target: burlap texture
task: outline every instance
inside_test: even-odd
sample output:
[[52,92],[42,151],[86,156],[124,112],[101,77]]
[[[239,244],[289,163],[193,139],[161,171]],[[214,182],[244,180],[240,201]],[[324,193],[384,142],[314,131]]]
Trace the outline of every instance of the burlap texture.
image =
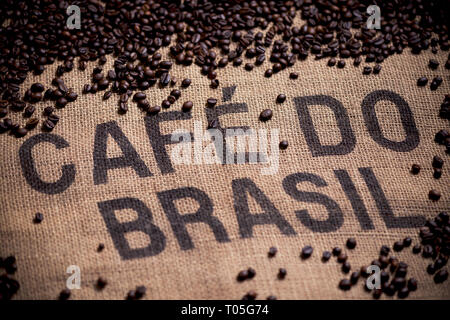
[[[439,107],[450,88],[448,71],[443,68],[448,53],[427,53],[417,56],[407,53],[388,58],[379,75],[362,76],[363,64],[356,69],[348,60],[345,69],[328,68],[325,60],[318,62],[311,58],[267,79],[263,74],[269,62],[251,72],[230,66],[218,71],[221,87],[215,90],[209,87],[209,81],[196,66],[185,68],[174,66],[173,74],[179,79],[192,78],[192,86],[182,90],[182,97],[167,111],[180,110],[184,101],[193,100],[192,120],[163,122],[160,130],[167,135],[178,127],[193,131],[194,120],[202,121],[206,129],[205,100],[210,97],[218,98],[218,105],[229,103],[247,103],[248,112],[221,116],[220,123],[225,127],[245,125],[254,128],[279,128],[281,139],[289,140],[289,149],[280,152],[280,166],[277,174],[264,176],[259,171],[265,164],[218,165],[188,165],[174,166],[176,172],[162,175],[145,129],[144,114],[133,102],[127,115],[117,115],[117,96],[102,102],[102,94],[81,95],[82,86],[90,81],[93,64],[84,72],[77,71],[62,76],[67,85],[80,94],[77,101],[56,112],[62,118],[53,133],[64,138],[71,146],[57,150],[50,144],[40,144],[32,151],[39,174],[48,181],[59,180],[62,164],[75,164],[76,180],[64,193],[50,195],[33,190],[22,175],[18,149],[25,140],[40,132],[36,130],[20,140],[1,134],[0,207],[0,256],[15,255],[18,261],[17,278],[21,285],[16,299],[54,299],[65,286],[68,265],[78,265],[81,269],[82,289],[72,291],[73,299],[123,299],[129,290],[143,284],[148,288],[146,299],[239,299],[249,290],[256,290],[260,299],[272,294],[281,299],[364,299],[372,297],[362,289],[362,281],[348,293],[338,290],[338,281],[345,277],[335,259],[323,264],[320,259],[323,250],[330,250],[335,246],[344,247],[348,236],[354,236],[358,242],[356,249],[347,251],[353,271],[377,258],[381,244],[390,245],[408,235],[418,244],[418,228],[387,228],[358,168],[371,167],[396,217],[422,215],[430,219],[440,211],[449,209],[449,166],[445,163],[441,180],[432,179],[431,159],[435,155],[446,157],[443,147],[433,143],[434,133],[448,126],[448,122],[437,117]],[[123,197],[139,198],[151,210],[154,224],[166,235],[166,247],[159,255],[123,261],[114,245],[97,203]],[[347,155],[313,157],[301,129],[293,98],[325,94],[339,100],[347,111],[356,140],[355,149]],[[398,152],[384,148],[371,138],[364,122],[361,106],[364,97],[375,90],[390,90],[402,96],[412,110],[420,138],[419,146],[410,152]],[[156,193],[183,187],[195,187],[205,192],[214,204],[213,215],[222,222],[230,241],[221,243],[216,240],[209,226],[203,223],[189,224],[187,228],[195,248],[182,251]],[[93,185],[93,154],[96,125],[115,120],[152,173],[151,177],[140,178],[132,168],[108,170],[108,183]],[[264,193],[298,234],[284,236],[275,225],[254,226],[252,238],[241,238],[234,208],[232,180],[250,178]],[[326,219],[327,211],[323,205],[296,201],[283,190],[283,178],[298,172],[307,172],[323,177],[327,187],[318,187],[308,182],[298,183],[298,190],[323,193],[339,204],[344,216],[343,224],[336,232],[312,232],[296,218],[295,211],[306,209],[315,219]],[[437,286],[425,270],[429,261],[413,255],[408,249],[394,254],[410,265],[409,275],[419,280],[419,290],[410,297],[421,299],[450,299],[449,282]],[[347,170],[375,226],[373,230],[363,230],[334,172],[339,169]],[[322,144],[335,144],[341,141],[331,109],[321,106],[310,108],[314,123]],[[399,114],[393,103],[381,102],[375,107],[384,135],[395,142],[405,139]],[[416,86],[416,78],[425,75],[431,78],[440,74],[445,80],[437,91]],[[146,91],[151,106],[159,104],[171,90],[152,88]],[[238,283],[235,278],[239,271],[251,266],[258,272],[254,280]],[[56,64],[41,76],[28,78],[25,87],[38,80],[49,86],[55,70]],[[190,199],[176,202],[180,213],[193,213],[199,205]],[[129,234],[126,239],[135,247],[144,246],[150,241],[144,234]],[[273,109],[274,117],[266,123],[258,121],[259,113],[267,107]],[[314,246],[313,257],[304,261],[298,257],[304,245]],[[221,88],[237,86],[230,102],[223,102]],[[108,138],[108,157],[120,156],[121,152],[114,141]],[[136,215],[131,209],[115,213],[124,221],[136,219]],[[428,191],[433,188],[444,194],[438,202],[428,200]],[[428,59],[433,57],[442,64],[436,72],[426,68]],[[99,275],[109,281],[107,287],[100,292],[94,286]],[[250,212],[255,214],[263,212],[252,197],[248,195]],[[36,212],[42,212],[46,218],[39,226],[31,222]],[[409,169],[414,162],[424,168],[418,176],[411,175]],[[288,96],[285,104],[275,104],[275,98],[281,91]],[[287,269],[286,280],[278,280],[276,275],[280,266]],[[272,245],[280,250],[275,258],[269,259],[266,254]],[[291,71],[299,72],[299,80],[288,79]],[[96,250],[100,242],[107,247],[100,254]],[[39,112],[50,103],[38,103]],[[173,146],[166,146],[169,153]]]

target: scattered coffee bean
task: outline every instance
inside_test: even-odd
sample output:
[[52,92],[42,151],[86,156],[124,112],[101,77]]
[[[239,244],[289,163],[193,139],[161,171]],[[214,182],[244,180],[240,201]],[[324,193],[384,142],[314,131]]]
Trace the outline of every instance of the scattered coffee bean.
[[34,223],[38,224],[42,222],[44,218],[43,214],[41,213],[36,213],[34,218],[33,221]]
[[426,77],[420,77],[417,81],[417,85],[420,86],[426,86],[428,82],[428,78]]
[[278,274],[278,278],[280,279],[284,279],[286,277],[287,273],[286,269],[282,268],[280,268]]
[[443,166],[444,162],[442,158],[438,156],[434,156],[433,159],[432,164],[433,168],[437,168],[441,169]]
[[411,168],[411,173],[415,175],[419,174],[420,172],[421,167],[417,164],[413,164]]
[[429,193],[429,199],[434,201],[438,201],[440,199],[441,195],[439,191],[435,190],[431,190]]
[[348,238],[346,244],[347,248],[350,249],[354,249],[356,247],[357,243],[355,238]]
[[342,279],[339,284],[339,288],[344,291],[347,291],[351,289],[351,281],[347,279]]
[[272,247],[269,249],[268,256],[271,257],[275,257],[275,256],[277,252],[278,251],[276,247]]
[[271,119],[273,114],[272,110],[270,109],[266,109],[262,111],[259,118],[260,118],[261,121],[267,121]]
[[184,103],[182,107],[182,110],[185,112],[187,112],[191,110],[193,106],[193,103],[190,101],[188,101]]
[[322,261],[325,262],[326,262],[331,258],[332,254],[328,251],[324,251],[322,255]]
[[69,289],[66,288],[62,290],[59,295],[59,300],[68,300],[70,298],[71,292]]
[[97,280],[96,284],[96,288],[99,290],[103,290],[106,286],[107,285],[107,281],[103,278],[99,277]]
[[302,259],[306,259],[310,257],[311,256],[313,252],[313,248],[312,247],[308,245],[309,246],[305,246],[302,250],[301,255]]
[[283,103],[286,99],[286,95],[284,94],[279,94],[277,97],[276,102],[279,103]]
[[430,59],[429,62],[428,66],[429,66],[430,69],[435,70],[438,68],[439,64],[439,62],[438,61],[434,59]]
[[211,108],[212,107],[214,107],[217,103],[217,99],[212,98],[208,98],[207,101],[207,106]]
[[288,148],[288,141],[284,140],[282,140],[279,144],[279,148],[282,150],[284,150]]

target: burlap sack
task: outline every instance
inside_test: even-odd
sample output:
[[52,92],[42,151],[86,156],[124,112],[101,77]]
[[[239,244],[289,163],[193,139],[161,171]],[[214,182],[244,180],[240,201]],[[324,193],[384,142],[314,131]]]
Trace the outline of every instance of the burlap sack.
[[[425,66],[431,56],[445,65],[447,53],[432,54],[428,52],[417,57],[407,53],[389,58],[378,76],[366,76],[349,62],[344,70],[326,67],[326,60],[318,62],[310,58],[268,79],[263,76],[265,65],[250,72],[230,66],[219,70],[220,88],[214,91],[196,66],[185,68],[175,66],[174,75],[179,79],[190,77],[193,83],[171,108],[149,118],[132,103],[126,116],[117,115],[117,96],[102,102],[102,95],[80,95],[77,101],[58,111],[61,121],[50,135],[36,130],[21,140],[1,134],[0,205],[0,256],[14,254],[17,258],[18,270],[15,276],[21,284],[17,299],[54,299],[66,285],[68,266],[75,265],[81,269],[81,289],[72,291],[72,299],[124,299],[128,291],[139,285],[146,285],[148,299],[239,299],[250,290],[255,290],[261,299],[274,294],[280,299],[364,299],[372,297],[363,288],[363,281],[346,293],[338,289],[338,283],[344,276],[337,261],[321,262],[321,253],[336,246],[344,248],[346,239],[352,235],[359,242],[354,250],[347,250],[353,271],[377,258],[380,246],[411,236],[418,243],[418,225],[449,207],[449,166],[445,163],[442,178],[437,180],[432,177],[431,159],[435,154],[447,159],[443,147],[433,143],[434,134],[449,124],[437,116],[439,107],[450,88],[448,71],[441,67],[434,72]],[[161,136],[181,128],[193,132],[195,121],[201,121],[204,130],[208,123],[205,100],[214,96],[219,102],[211,112],[218,112],[221,127],[246,126],[256,129],[279,129],[279,139],[289,141],[288,150],[280,150],[278,173],[264,176],[260,171],[268,164],[211,164],[169,165],[158,147],[155,122],[167,113],[180,111],[183,102],[191,100],[195,105],[191,113],[172,113],[172,121],[159,122]],[[425,270],[429,261],[411,253],[410,248],[394,254],[410,265],[409,275],[418,279],[419,289],[410,296],[420,299],[450,299],[449,281],[437,286]],[[92,63],[85,72],[75,71],[63,76],[67,85],[80,94],[94,67]],[[437,91],[416,85],[416,78],[425,75],[431,78],[440,74],[445,80]],[[159,104],[172,89],[152,89],[146,91],[151,105]],[[251,266],[257,271],[254,279],[241,283],[236,281],[237,272]],[[120,165],[120,160],[108,161],[104,158],[123,157],[124,151],[135,166],[107,170],[108,165]],[[41,76],[28,79],[25,87],[38,80],[49,86],[55,70],[56,64]],[[315,249],[311,259],[300,260],[300,250],[309,244]],[[266,108],[273,109],[273,118],[265,123],[258,120],[260,112]],[[444,196],[436,203],[428,199],[429,189],[439,190]],[[99,276],[109,280],[103,291],[94,289]],[[414,162],[424,169],[415,177],[408,171]],[[32,224],[35,212],[42,212],[45,218],[41,224]],[[269,259],[267,253],[271,245],[279,248],[276,257]],[[286,280],[277,280],[277,274],[280,267],[287,269]],[[285,104],[275,104],[279,92],[288,95]],[[175,144],[162,146],[169,157]],[[291,71],[299,72],[299,80],[288,79]],[[324,146],[339,145],[344,135],[346,141],[337,147],[320,147],[315,138]],[[97,252],[99,243],[105,243],[105,250]],[[342,122],[343,130],[339,131],[335,118]],[[373,109],[380,126],[373,120]],[[200,214],[208,223],[198,221]],[[107,137],[107,148],[101,145]],[[47,103],[39,103],[40,111]]]

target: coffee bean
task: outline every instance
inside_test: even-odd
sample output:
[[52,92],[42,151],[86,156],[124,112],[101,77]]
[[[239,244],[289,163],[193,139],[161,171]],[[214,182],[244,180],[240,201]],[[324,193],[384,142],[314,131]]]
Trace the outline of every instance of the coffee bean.
[[245,66],[245,70],[250,71],[252,71],[254,67],[254,64],[250,63],[246,63]]
[[344,68],[346,64],[345,60],[339,60],[337,64],[337,67],[340,68]]
[[55,125],[52,121],[49,120],[45,120],[43,123],[43,130],[46,131],[52,131],[54,129]]
[[398,252],[402,250],[403,248],[403,242],[399,241],[398,241],[394,243],[393,247],[394,251]]
[[71,294],[70,290],[66,288],[67,289],[64,289],[60,292],[59,296],[59,300],[67,300],[69,299]]
[[43,214],[41,213],[36,213],[34,218],[33,221],[34,223],[38,224],[42,222],[44,218]]
[[302,259],[306,259],[310,257],[311,256],[313,252],[313,248],[312,247],[308,245],[309,246],[305,246],[302,250],[301,255]]
[[434,59],[430,59],[429,62],[428,66],[429,66],[430,69],[435,70],[438,68],[439,64],[439,62],[438,61]]
[[337,260],[339,263],[343,263],[347,261],[348,257],[346,253],[342,252],[337,256]]
[[347,248],[352,249],[354,249],[355,248],[357,243],[355,238],[348,238],[346,244]]
[[182,85],[183,88],[186,88],[190,86],[191,82],[192,81],[188,78],[187,78],[183,80],[181,85]]
[[412,239],[409,237],[407,237],[403,239],[403,247],[410,247],[411,243],[412,243]]
[[268,255],[270,258],[272,257],[276,257],[275,256],[277,252],[278,251],[276,247],[271,247],[269,250]]
[[429,199],[434,201],[438,201],[440,199],[441,195],[439,191],[432,189],[434,190],[430,190],[429,195]]
[[214,107],[217,103],[217,99],[212,98],[208,98],[207,101],[207,106],[211,108],[212,107]]
[[248,279],[248,272],[247,270],[243,270],[238,273],[237,280],[240,282],[244,281]]
[[103,100],[107,100],[112,96],[112,92],[110,91],[106,91],[103,96]]
[[288,148],[288,141],[284,140],[282,140],[279,144],[279,148],[282,150],[284,150]]
[[106,286],[107,285],[107,281],[104,278],[100,277],[97,280],[96,284],[96,288],[99,290],[103,290]]
[[398,297],[401,299],[407,298],[409,294],[409,291],[407,287],[405,287],[401,288],[398,292]]
[[417,81],[417,85],[420,86],[425,86],[428,82],[428,78],[426,77],[420,77]]
[[286,95],[284,94],[279,94],[277,97],[276,102],[279,103],[283,103],[286,99]]
[[295,72],[291,72],[289,76],[290,79],[294,79],[292,80],[298,79],[299,76],[298,73]]
[[333,248],[332,253],[334,256],[339,256],[341,254],[342,250],[342,249],[338,247],[334,247],[336,248]]
[[326,262],[331,258],[332,254],[328,251],[324,251],[322,255],[322,261],[325,262]]
[[250,291],[241,299],[244,300],[255,300],[257,296],[257,293],[254,291]]
[[379,74],[382,68],[383,67],[379,64],[376,64],[373,69],[373,74]]
[[363,73],[364,75],[368,75],[372,72],[372,68],[368,66],[365,66],[363,69]]
[[273,300],[271,301],[276,300],[277,300],[277,297],[273,295],[271,295],[267,297],[266,300]]
[[435,265],[432,263],[428,265],[426,271],[427,269],[427,273],[431,275],[433,275],[436,271]]
[[284,279],[286,277],[287,273],[286,269],[282,268],[280,268],[278,274],[278,278],[280,279]]
[[135,294],[135,298],[137,299],[141,299],[146,293],[146,287],[144,286],[138,286],[137,288],[136,286]]
[[138,101],[143,100],[147,98],[146,94],[142,92],[138,92],[134,94],[133,99],[134,101]]
[[44,108],[43,113],[46,116],[48,116],[52,114],[53,113],[55,109],[53,107],[49,106],[49,107]]
[[344,273],[348,273],[351,269],[351,266],[349,262],[345,262],[342,264],[342,268],[341,268]]
[[388,256],[389,252],[390,252],[390,248],[387,246],[383,245],[380,250],[380,255],[384,256]]
[[351,289],[351,281],[347,279],[342,279],[339,283],[339,288],[344,291],[347,291]]
[[437,168],[441,169],[443,166],[444,162],[442,158],[438,156],[434,156],[433,159],[432,164],[433,168]]
[[256,273],[256,271],[252,268],[251,267],[247,269],[248,275],[248,279],[251,279],[255,277]]
[[25,127],[29,130],[31,130],[35,128],[39,122],[39,120],[35,118],[31,118],[33,119],[29,119],[26,123]]
[[154,115],[160,112],[161,111],[161,107],[159,106],[152,106],[154,107],[149,107],[147,111],[148,114]]
[[434,281],[437,285],[438,284],[445,282],[448,278],[448,271],[444,269],[442,269],[434,275]]
[[218,79],[213,79],[212,81],[211,79],[210,86],[213,90],[214,89],[218,88],[220,83]]
[[352,273],[350,277],[350,280],[352,284],[356,284],[360,277],[360,272],[358,271],[356,271]]
[[97,248],[97,252],[100,252],[104,250],[105,246],[103,243],[100,243]]
[[416,254],[420,253],[421,249],[421,245],[420,244],[416,244],[413,248],[412,251],[415,255]]
[[411,173],[415,175],[419,174],[421,167],[417,164],[413,164],[411,168]]
[[267,78],[270,78],[273,74],[273,70],[271,69],[267,69],[265,72],[264,76]]
[[188,101],[184,103],[182,107],[182,110],[185,112],[187,112],[191,110],[193,106],[193,103],[190,101]]
[[438,168],[434,168],[433,171],[433,177],[436,179],[440,179],[442,175],[442,169]]
[[43,92],[45,89],[44,85],[40,83],[35,83],[30,87],[32,88],[30,88],[32,92]]
[[416,279],[412,278],[411,277],[408,281],[407,288],[408,286],[409,291],[416,291],[418,286],[417,281]]
[[328,61],[327,65],[331,67],[335,66],[337,62],[335,58],[330,58]]
[[270,109],[266,109],[262,111],[259,118],[260,118],[261,121],[267,121],[271,119],[273,114],[272,110]]

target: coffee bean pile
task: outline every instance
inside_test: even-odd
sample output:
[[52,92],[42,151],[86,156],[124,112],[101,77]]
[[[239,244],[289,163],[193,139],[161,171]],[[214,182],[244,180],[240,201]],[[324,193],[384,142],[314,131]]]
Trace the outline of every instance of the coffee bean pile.
[[[181,96],[172,93],[157,106],[150,106],[144,91],[156,85],[160,87],[174,86],[179,82],[170,72],[174,63],[185,66],[194,64],[200,67],[201,73],[210,79],[212,88],[218,88],[217,69],[231,64],[238,68],[247,59],[244,68],[249,71],[264,63],[268,54],[271,67],[263,73],[268,77],[310,56],[318,60],[327,58],[329,67],[345,68],[347,59],[353,59],[353,65],[376,63],[373,68],[367,65],[363,69],[363,74],[380,73],[382,61],[392,55],[400,54],[408,47],[415,55],[430,48],[434,51],[449,49],[448,0],[423,0],[382,1],[366,0],[314,1],[310,0],[256,1],[171,0],[123,1],[115,0],[104,2],[85,0],[75,1],[81,12],[81,29],[69,30],[66,25],[68,1],[52,0],[3,0],[0,5],[0,117],[5,117],[11,112],[23,112],[24,116],[31,117],[35,112],[34,104],[40,101],[51,101],[59,109],[78,98],[77,93],[66,87],[61,77],[75,69],[86,70],[88,62],[96,61],[99,65],[93,70],[91,83],[85,84],[83,94],[103,92],[105,101],[115,94],[119,95],[118,113],[127,113],[129,98],[138,91],[133,100],[143,110],[151,114],[159,113],[162,108],[169,108]],[[47,66],[59,62],[52,85],[56,87],[45,90],[44,84],[35,83],[21,97],[20,86],[31,72],[37,75],[43,73]],[[0,132],[8,132],[21,138],[38,125],[39,120],[33,116],[22,126],[6,117],[0,124]],[[380,31],[366,29],[367,7],[374,4],[380,7],[382,14]],[[51,111],[41,125],[43,130],[52,131],[60,118]],[[114,55],[114,67],[110,70],[102,70],[108,55]],[[442,83],[442,77],[436,77],[431,85],[434,90]],[[168,46],[169,56],[166,60],[159,50]],[[433,59],[428,65],[434,70],[439,65]],[[297,26],[293,21],[299,16],[304,22]],[[290,79],[298,79],[298,74],[290,73]],[[183,80],[182,87],[186,87],[190,81]]]
[[0,256],[0,271],[4,268],[5,273],[0,276],[0,300],[10,300],[17,292],[20,288],[19,282],[11,277],[17,270],[16,259],[14,256],[10,256],[4,259]]
[[[422,257],[431,261],[426,270],[428,274],[432,275],[435,283],[438,284],[445,282],[448,278],[448,271],[444,268],[447,264],[450,254],[450,224],[448,212],[441,212],[438,216],[431,220],[427,221],[424,227],[420,228],[419,236],[421,240],[420,244],[414,245],[412,249],[413,254],[418,254],[422,252]],[[379,258],[369,264],[377,266],[382,270],[380,274],[381,288],[373,290],[367,287],[367,283],[364,284],[365,291],[372,292],[373,298],[379,299],[383,293],[387,296],[393,296],[397,294],[398,298],[402,299],[408,297],[410,293],[417,290],[418,286],[417,280],[413,278],[406,279],[408,271],[408,264],[398,260],[394,255],[388,256],[393,252],[400,252],[412,245],[412,240],[409,236],[400,241],[396,241],[391,248],[385,245],[380,248]],[[366,266],[362,266],[360,270],[352,273],[350,279],[345,278],[340,281],[338,286],[342,290],[346,291],[351,289],[357,282],[360,276],[366,278],[370,275]],[[338,262],[342,262],[346,260],[339,258],[342,254],[339,249],[333,252],[334,256],[338,254]]]

